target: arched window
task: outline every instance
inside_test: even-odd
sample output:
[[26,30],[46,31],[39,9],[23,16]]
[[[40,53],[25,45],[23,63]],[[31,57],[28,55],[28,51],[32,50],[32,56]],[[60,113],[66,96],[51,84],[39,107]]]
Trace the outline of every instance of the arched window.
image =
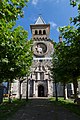
[[40,72],[40,80],[44,80],[44,73],[42,72]]
[[38,33],[37,29],[36,31],[35,29],[35,35],[39,34]]
[[42,33],[42,31],[40,29],[39,32],[40,36]]
[[43,34],[45,35],[46,34],[46,30],[43,30]]

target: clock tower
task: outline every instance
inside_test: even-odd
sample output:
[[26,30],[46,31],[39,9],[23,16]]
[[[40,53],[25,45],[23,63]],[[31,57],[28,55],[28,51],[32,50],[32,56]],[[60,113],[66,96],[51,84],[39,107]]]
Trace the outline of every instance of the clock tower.
[[31,68],[31,73],[29,81],[29,96],[34,97],[49,97],[53,96],[53,82],[51,78],[50,68],[51,66],[51,62],[52,60],[51,55],[53,52],[53,46],[52,42],[49,38],[50,30],[50,24],[46,24],[44,20],[43,20],[41,16],[36,20],[35,24],[30,25],[32,36],[33,44],[32,48],[33,54],[33,62]]

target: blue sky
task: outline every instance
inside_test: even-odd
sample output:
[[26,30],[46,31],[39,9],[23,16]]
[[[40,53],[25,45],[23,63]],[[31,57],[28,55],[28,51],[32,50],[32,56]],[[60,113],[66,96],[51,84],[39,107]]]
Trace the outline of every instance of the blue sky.
[[22,10],[24,10],[24,18],[19,18],[21,19],[17,20],[17,24],[15,25],[19,25],[23,26],[24,29],[28,31],[28,39],[31,39],[31,37],[30,24],[34,24],[36,20],[39,16],[40,13],[42,17],[46,23],[50,23],[51,24],[50,33],[50,38],[57,42],[58,42],[59,33],[58,31],[58,27],[62,26],[66,26],[66,25],[70,24],[69,19],[71,17],[73,17],[77,15],[77,9],[72,7],[71,5],[70,7],[70,3],[69,0],[29,0],[28,4],[26,5],[28,6],[26,9],[26,7]]

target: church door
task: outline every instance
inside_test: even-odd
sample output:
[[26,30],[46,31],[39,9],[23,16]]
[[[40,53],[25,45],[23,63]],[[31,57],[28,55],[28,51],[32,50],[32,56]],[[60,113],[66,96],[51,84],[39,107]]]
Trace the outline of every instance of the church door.
[[38,88],[38,97],[44,97],[44,88],[41,84]]

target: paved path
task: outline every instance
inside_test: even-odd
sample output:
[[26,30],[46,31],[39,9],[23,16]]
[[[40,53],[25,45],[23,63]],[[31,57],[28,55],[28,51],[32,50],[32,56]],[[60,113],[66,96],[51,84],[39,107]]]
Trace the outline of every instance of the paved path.
[[80,117],[73,113],[72,113],[61,106],[57,106],[51,102],[47,99],[33,99],[31,100],[30,100],[28,104],[25,104],[27,105],[23,107],[18,111],[17,112],[13,117],[13,118],[9,120],[80,120]]

